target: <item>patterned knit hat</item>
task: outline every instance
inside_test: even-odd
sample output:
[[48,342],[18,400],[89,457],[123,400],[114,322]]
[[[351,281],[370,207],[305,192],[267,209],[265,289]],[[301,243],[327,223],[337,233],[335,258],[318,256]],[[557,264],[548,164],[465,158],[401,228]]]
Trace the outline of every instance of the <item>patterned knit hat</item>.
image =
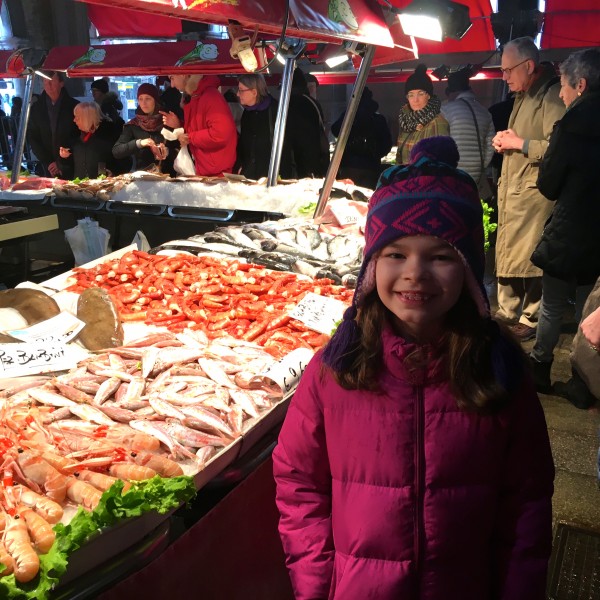
[[355,318],[367,294],[375,288],[375,261],[371,260],[376,253],[398,238],[419,235],[435,236],[449,243],[460,255],[465,266],[465,281],[482,317],[489,317],[489,304],[483,282],[485,262],[483,220],[483,211],[475,182],[467,173],[456,168],[460,157],[453,138],[440,136],[423,139],[413,147],[408,165],[390,168],[382,174],[377,189],[370,199],[365,232],[365,248],[362,266],[358,278],[352,306],[346,310],[343,320],[324,352],[324,362],[336,370],[342,365],[343,359],[356,340],[359,333]]

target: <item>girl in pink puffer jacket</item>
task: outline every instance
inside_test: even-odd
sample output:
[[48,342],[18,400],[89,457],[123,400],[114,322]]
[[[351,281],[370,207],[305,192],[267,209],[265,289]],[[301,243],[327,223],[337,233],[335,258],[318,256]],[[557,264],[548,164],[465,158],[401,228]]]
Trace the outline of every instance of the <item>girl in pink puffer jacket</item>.
[[293,398],[273,456],[282,541],[297,600],[339,599],[344,600],[544,600],[548,557],[551,550],[551,504],[554,470],[543,412],[526,368],[520,347],[491,320],[483,282],[484,263],[482,210],[474,181],[457,168],[458,152],[450,137],[425,139],[414,147],[410,165],[386,170],[369,204],[364,258],[353,302],[332,340],[310,363]]

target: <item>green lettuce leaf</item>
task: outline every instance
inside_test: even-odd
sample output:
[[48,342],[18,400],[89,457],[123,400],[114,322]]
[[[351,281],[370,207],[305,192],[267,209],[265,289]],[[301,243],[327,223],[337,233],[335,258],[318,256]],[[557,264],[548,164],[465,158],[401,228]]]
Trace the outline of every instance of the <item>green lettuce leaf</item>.
[[40,568],[38,576],[27,584],[17,583],[14,574],[0,578],[0,598],[10,600],[47,600],[50,593],[66,570],[69,556],[94,536],[99,535],[102,530],[126,518],[133,518],[154,510],[162,515],[190,500],[197,493],[192,477],[184,476],[165,478],[155,476],[154,478],[132,484],[131,488],[123,494],[123,481],[118,481],[104,493],[96,509],[92,513],[80,508],[67,526],[60,523],[54,526],[56,537],[55,543],[47,554],[40,556]]

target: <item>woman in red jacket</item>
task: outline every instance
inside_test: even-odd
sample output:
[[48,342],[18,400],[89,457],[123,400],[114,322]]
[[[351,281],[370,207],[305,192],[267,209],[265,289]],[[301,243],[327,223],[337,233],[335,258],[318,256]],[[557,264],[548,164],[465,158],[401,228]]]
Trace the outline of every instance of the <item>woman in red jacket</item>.
[[310,362],[293,397],[273,456],[281,534],[296,600],[336,599],[349,600],[543,600],[551,545],[551,504],[554,470],[544,416],[519,346],[491,320],[483,282],[484,262],[482,210],[475,182],[456,167],[459,157],[456,145],[450,137],[433,137],[416,144],[409,165],[391,168],[382,174],[382,184],[369,201],[364,258],[353,302],[328,346]]
[[189,144],[190,153],[195,163],[196,174],[204,176],[220,176],[225,172],[232,172],[236,160],[237,130],[229,106],[218,89],[220,83],[218,77],[204,75],[170,75],[172,86],[187,94],[188,98],[184,105],[184,120],[183,125],[173,112],[162,112],[164,124],[173,128],[184,127],[185,133],[178,137],[182,146]]

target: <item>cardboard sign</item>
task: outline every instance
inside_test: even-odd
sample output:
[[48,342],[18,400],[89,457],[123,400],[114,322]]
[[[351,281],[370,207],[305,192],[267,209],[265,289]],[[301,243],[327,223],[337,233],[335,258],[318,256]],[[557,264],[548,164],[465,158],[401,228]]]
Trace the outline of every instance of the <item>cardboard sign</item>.
[[67,344],[78,334],[86,324],[70,313],[64,311],[44,321],[23,329],[11,330],[6,333],[22,342],[36,342],[39,344]]
[[336,299],[312,293],[308,293],[293,310],[289,313],[291,317],[302,322],[310,328],[321,333],[330,335],[339,321],[343,318],[343,314],[348,306],[344,303]]
[[284,396],[292,391],[297,385],[301,376],[314,354],[309,348],[299,348],[291,352],[269,368],[263,376],[270,379],[282,389]]

